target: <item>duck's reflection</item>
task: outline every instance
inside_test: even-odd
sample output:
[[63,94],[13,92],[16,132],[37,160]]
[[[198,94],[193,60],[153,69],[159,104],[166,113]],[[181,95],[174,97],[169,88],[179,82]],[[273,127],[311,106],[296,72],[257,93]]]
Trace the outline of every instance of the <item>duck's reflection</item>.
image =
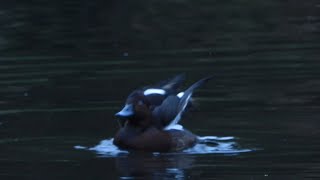
[[[97,145],[88,149],[96,152],[100,157],[115,158],[116,163],[116,167],[122,179],[142,178],[151,179],[183,179],[190,176],[187,175],[187,169],[192,168],[198,155],[203,154],[223,154],[236,155],[240,153],[250,152],[254,149],[243,149],[237,146],[237,144],[234,140],[235,138],[231,136],[224,137],[210,136],[204,136],[202,137],[198,136],[199,143],[192,148],[190,148],[181,152],[173,153],[152,153],[132,151],[128,152],[120,149],[113,145],[113,139],[109,139],[103,140]],[[78,149],[86,149],[86,147],[78,146],[74,147]],[[194,175],[194,170],[191,175]]]
[[124,155],[116,157],[116,167],[118,170],[122,179],[132,178],[136,178],[159,179],[173,178],[178,179],[183,179],[186,177],[185,170],[191,168],[195,160],[192,155],[184,154],[158,154],[135,152],[137,153],[131,153]]

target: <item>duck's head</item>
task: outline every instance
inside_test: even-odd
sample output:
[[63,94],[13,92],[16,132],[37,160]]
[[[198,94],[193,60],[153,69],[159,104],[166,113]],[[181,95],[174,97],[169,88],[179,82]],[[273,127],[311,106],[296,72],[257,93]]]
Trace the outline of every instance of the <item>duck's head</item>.
[[122,127],[127,121],[138,126],[146,126],[150,120],[151,114],[150,104],[147,98],[142,92],[138,91],[135,91],[129,95],[126,101],[126,103],[122,110],[121,110],[115,114],[116,117],[121,120],[120,123]]

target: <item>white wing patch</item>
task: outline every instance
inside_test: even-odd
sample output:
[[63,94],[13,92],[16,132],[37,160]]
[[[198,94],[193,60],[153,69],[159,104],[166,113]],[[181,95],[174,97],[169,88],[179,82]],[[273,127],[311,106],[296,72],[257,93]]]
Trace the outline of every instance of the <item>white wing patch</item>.
[[184,94],[184,92],[181,92],[177,94],[177,97],[181,98]]
[[173,130],[171,129],[178,130],[183,130],[184,129],[182,125],[178,124],[173,124],[175,125],[170,125],[165,128],[164,130]]
[[165,95],[166,93],[166,91],[162,89],[158,89],[150,88],[152,89],[148,89],[144,91],[144,95],[147,96],[147,95],[156,94]]

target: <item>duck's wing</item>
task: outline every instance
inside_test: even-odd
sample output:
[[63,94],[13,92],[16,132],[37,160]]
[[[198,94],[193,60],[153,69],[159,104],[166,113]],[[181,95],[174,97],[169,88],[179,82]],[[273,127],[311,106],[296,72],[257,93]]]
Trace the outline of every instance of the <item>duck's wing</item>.
[[183,96],[179,99],[179,103],[176,111],[176,115],[172,121],[165,127],[165,129],[169,129],[175,125],[180,121],[181,117],[187,106],[189,102],[193,92],[195,89],[201,86],[211,79],[213,77],[211,76],[204,78],[198,81],[192,85],[184,92]]
[[201,86],[211,79],[212,79],[213,76],[208,76],[208,77],[201,79],[200,80],[196,82],[192,85],[185,91],[184,92],[180,100],[179,105],[179,111],[184,111],[184,110],[186,107],[192,95],[193,91],[197,88]]
[[185,80],[185,74],[180,74],[164,82],[159,83],[159,85],[162,89],[171,90],[177,90],[182,84]]
[[182,84],[185,79],[185,75],[184,74],[180,74],[174,77],[151,86],[146,87],[143,89],[143,93],[152,105],[157,106],[161,104],[168,96],[172,95],[176,95],[178,91],[178,89]]
[[162,129],[172,122],[172,120],[177,116],[178,112],[179,105],[180,101],[180,98],[174,95],[170,95],[164,100],[160,106],[155,107],[155,108],[152,113],[153,122],[157,128]]
[[[160,93],[165,93],[163,92],[169,93],[174,90],[175,92],[181,86],[185,79],[185,74],[181,74],[174,76],[174,77],[160,82],[150,86],[145,87],[144,90],[146,91],[147,89],[147,93],[153,93],[151,92]],[[167,92],[168,91],[170,92]]]
[[163,102],[161,105],[156,107],[152,113],[154,121],[157,127],[168,129],[179,122],[183,113],[185,110],[189,102],[191,97],[194,90],[202,85],[212,78],[211,76],[202,79],[198,81],[189,87],[183,94],[181,98],[177,96],[173,95],[168,96]]

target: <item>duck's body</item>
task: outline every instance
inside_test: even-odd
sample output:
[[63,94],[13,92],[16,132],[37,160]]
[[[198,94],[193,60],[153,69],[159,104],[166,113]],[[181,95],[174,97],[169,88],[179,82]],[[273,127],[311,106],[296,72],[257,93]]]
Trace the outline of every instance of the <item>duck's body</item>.
[[197,141],[197,136],[193,134],[189,131],[184,129],[185,130],[178,130],[174,129],[168,130],[160,130],[152,125],[146,129],[142,130],[138,128],[130,126],[131,125],[127,125],[119,130],[114,138],[114,144],[122,149],[133,150],[149,151],[154,152],[173,152],[182,150],[195,145]]
[[161,85],[156,87],[143,88],[143,89],[132,92],[127,99],[125,107],[115,115],[122,119],[121,127],[114,139],[114,144],[123,149],[127,149],[162,152],[177,151],[191,147],[197,142],[197,136],[186,130],[180,125],[178,123],[188,104],[190,104],[191,97],[194,90],[209,80],[212,77],[205,78],[198,81],[183,92],[179,92],[178,89],[184,79],[184,76],[178,75],[172,79],[161,83]]

